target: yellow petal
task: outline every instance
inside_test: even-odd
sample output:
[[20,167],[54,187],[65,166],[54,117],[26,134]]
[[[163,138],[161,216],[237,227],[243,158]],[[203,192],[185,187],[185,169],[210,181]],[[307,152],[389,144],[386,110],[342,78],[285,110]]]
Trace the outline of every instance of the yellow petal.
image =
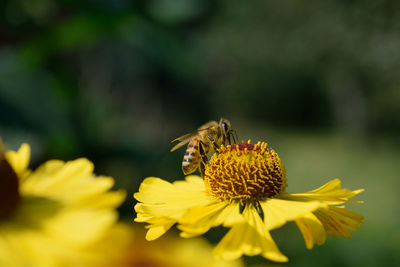
[[42,165],[36,170],[29,175],[21,185],[21,189],[22,194],[39,196],[62,200],[69,203],[79,202],[88,204],[90,206],[99,206],[109,204],[114,207],[120,204],[125,197],[124,191],[105,193],[114,186],[114,179],[110,177],[95,177],[93,173],[93,164],[85,158],[81,158],[73,161],[65,162],[58,160],[52,160],[48,161]]
[[342,236],[350,238],[350,233],[346,230],[357,230],[359,227],[359,223],[363,221],[363,216],[342,207],[329,206],[326,208],[322,208],[315,211],[314,213],[319,220],[320,220],[324,227],[327,234],[334,236]]
[[295,220],[295,221],[303,236],[306,244],[307,249],[312,249],[314,245],[314,243],[320,245],[321,245],[325,242],[326,238],[326,234],[324,228],[322,224],[317,218],[316,216],[311,213],[307,214],[306,214],[299,218]]
[[235,202],[234,202],[232,203],[231,203],[227,206],[224,209],[219,215],[219,220],[223,222],[222,225],[226,227],[229,227],[240,222],[243,222],[244,218],[243,217],[240,213],[239,203]]
[[192,238],[190,239],[180,239],[175,241],[171,239],[169,242],[173,247],[173,251],[166,251],[166,252],[163,258],[165,263],[163,266],[197,267],[243,267],[244,265],[241,260],[231,261],[224,261],[224,260],[215,258],[211,252],[213,247],[204,239],[196,238]]
[[253,207],[246,207],[243,214],[245,221],[241,223],[235,224],[214,249],[214,254],[226,260],[236,259],[243,255],[243,254],[251,256],[260,254],[267,259],[278,262],[287,262],[288,258],[280,252],[267,229],[256,211]]
[[117,191],[110,191],[93,195],[86,196],[81,198],[79,202],[79,203],[87,206],[87,207],[100,209],[117,207],[123,203],[126,198],[126,192],[123,190],[119,190]]
[[[158,204],[139,203],[135,205],[135,210],[137,213],[141,213],[156,217],[165,217],[177,220],[181,219],[182,215],[191,207],[196,205],[196,202],[182,202],[185,200],[179,201],[178,195],[174,195],[175,199],[169,198],[165,198],[164,202],[156,203]],[[182,193],[182,199],[185,199],[186,194]],[[209,202],[202,204],[205,205],[209,203]],[[200,202],[199,205],[202,205]]]
[[42,165],[34,172],[27,170],[30,150],[28,145],[24,145],[16,152],[7,153],[8,160],[13,163],[13,168],[22,175],[20,179],[20,186],[21,200],[17,210],[6,220],[1,222],[0,233],[0,266],[62,266],[60,262],[77,256],[82,248],[96,241],[104,235],[112,224],[117,220],[118,214],[114,208],[122,202],[125,197],[125,191],[107,191],[113,186],[114,182],[112,178],[106,177],[97,178],[93,173],[93,164],[85,158],[67,162],[56,160],[51,160]]
[[[364,222],[364,217],[361,215],[357,213],[347,209],[343,206],[330,206],[330,209],[335,211],[336,213],[341,215],[347,219],[350,219],[357,222],[356,226],[359,223]],[[358,227],[359,226],[355,227],[358,228]],[[354,229],[349,229],[352,230]]]
[[182,217],[179,221],[180,225],[177,227],[182,231],[181,236],[184,237],[191,237],[195,236],[200,235],[206,232],[211,228],[222,224],[227,227],[239,222],[243,221],[243,218],[239,211],[238,203],[220,202],[216,202],[207,206],[199,207],[194,207],[189,209]]
[[180,225],[177,227],[182,231],[181,236],[184,237],[191,237],[195,236],[200,235],[206,232],[212,227],[219,225],[224,221],[218,216],[222,211],[228,204],[224,202],[217,202],[210,205],[197,207],[193,207],[183,214],[182,218],[179,221]]
[[166,232],[173,226],[175,222],[174,222],[167,221],[162,224],[158,225],[151,224],[153,225],[149,225],[148,229],[149,229],[146,234],[146,240],[151,241],[156,239],[163,235]]
[[318,193],[323,193],[332,191],[341,189],[341,183],[340,179],[336,178],[337,179],[332,180],[327,183],[316,189],[311,191],[311,192]]
[[[157,216],[169,216],[180,217],[181,213],[185,211],[189,207],[206,205],[212,202],[208,197],[205,191],[204,184],[193,183],[193,179],[188,179],[190,180],[176,182],[172,184],[159,178],[153,177],[149,177],[144,180],[139,188],[139,192],[134,194],[134,197],[145,205],[151,207],[151,208]],[[180,214],[173,214],[165,209],[174,209],[174,213],[179,211]]]
[[117,219],[118,215],[116,211],[110,210],[99,210],[95,209],[91,210],[77,208],[62,212],[52,219],[44,223],[44,230],[47,235],[57,238],[61,242],[66,245],[76,246],[81,244],[84,245],[97,239],[102,236],[105,232]]
[[136,222],[145,222],[149,223],[145,228],[149,229],[147,233],[146,234],[146,240],[151,241],[156,239],[163,235],[166,232],[175,224],[176,220],[161,217],[157,217],[149,216],[145,214],[138,212],[137,217],[133,220]]
[[267,229],[271,230],[280,227],[286,223],[286,222],[294,220],[319,208],[328,206],[324,203],[319,201],[308,201],[304,202],[298,201],[294,201],[282,199],[268,199],[260,202],[264,213],[264,221]]
[[205,187],[204,182],[202,178],[196,175],[190,175],[185,177],[185,180],[181,181],[177,181],[173,182],[174,187],[180,190],[186,190],[192,192],[204,191],[205,189]]
[[[22,186],[22,190],[23,190],[32,194],[37,194],[56,197],[63,196],[73,197],[75,195],[79,195],[82,191],[84,192],[95,185],[91,182],[94,178],[93,172],[94,166],[90,161],[84,158],[73,160],[74,161],[65,162],[58,160],[49,160],[32,173]],[[113,180],[109,178],[107,182],[112,184],[106,189],[108,189],[112,186]],[[105,183],[105,180],[101,181]],[[99,180],[98,183],[102,183]]]
[[161,203],[167,201],[169,195],[174,193],[175,189],[172,184],[159,178],[153,177],[148,177],[140,184],[139,192],[134,194],[134,198],[139,201],[144,203],[151,204]]
[[280,198],[285,199],[291,200],[304,201],[319,200],[332,205],[336,204],[349,203],[362,203],[362,201],[353,201],[349,199],[360,193],[364,191],[364,189],[360,189],[352,191],[345,189],[341,189],[341,182],[339,179],[335,179],[318,188],[310,192],[289,194],[285,193],[280,196]]
[[65,250],[62,249],[50,239],[44,235],[36,233],[38,231],[22,231],[14,229],[14,231],[10,232],[0,231],[0,254],[0,266],[30,266],[34,267],[45,266],[61,266],[60,263],[66,259]]
[[18,177],[22,177],[24,173],[27,169],[29,164],[31,151],[29,145],[25,143],[23,144],[22,144],[18,150],[19,151],[7,151],[5,156],[7,160],[13,168],[16,173],[17,173]]
[[142,183],[139,189],[139,192],[134,194],[134,196],[138,201],[142,202],[135,205],[135,210],[137,213],[137,217],[134,221],[145,222],[151,224],[148,236],[151,240],[157,238],[164,233],[176,222],[182,219],[182,217],[190,208],[207,206],[215,202],[209,197],[206,192],[201,178],[197,176],[188,176],[185,181],[177,181],[172,184],[159,178],[153,177],[146,178]]

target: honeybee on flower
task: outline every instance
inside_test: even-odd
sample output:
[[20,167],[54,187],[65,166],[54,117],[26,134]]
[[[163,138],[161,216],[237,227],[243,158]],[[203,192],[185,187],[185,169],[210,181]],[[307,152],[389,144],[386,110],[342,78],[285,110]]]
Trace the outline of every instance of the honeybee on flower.
[[270,231],[283,226],[286,222],[294,221],[303,235],[307,248],[311,249],[314,244],[322,245],[327,235],[350,237],[348,230],[356,230],[363,220],[362,216],[345,208],[344,203],[362,203],[349,199],[364,191],[361,189],[353,191],[342,189],[340,179],[335,179],[316,189],[305,193],[286,193],[287,181],[285,168],[278,154],[264,142],[253,144],[249,141],[225,146],[221,145],[204,166],[201,177],[193,175],[187,176],[185,180],[171,183],[155,177],[148,177],[142,183],[137,194],[133,195],[139,202],[135,207],[137,214],[135,221],[148,223],[147,241],[157,239],[176,223],[181,231],[181,236],[187,238],[204,234],[211,228],[221,225],[230,229],[214,249],[214,254],[224,259],[236,259],[244,255],[260,255],[272,261],[285,262],[289,259],[281,252],[270,235]]
[[203,171],[204,165],[207,161],[207,156],[216,149],[218,149],[219,145],[228,143],[232,145],[232,138],[234,141],[233,131],[230,123],[227,119],[221,118],[219,122],[213,121],[207,122],[196,130],[175,139],[172,142],[180,141],[170,151],[172,152],[181,147],[188,144],[182,163],[182,170],[185,175],[192,174],[200,165],[200,171]]

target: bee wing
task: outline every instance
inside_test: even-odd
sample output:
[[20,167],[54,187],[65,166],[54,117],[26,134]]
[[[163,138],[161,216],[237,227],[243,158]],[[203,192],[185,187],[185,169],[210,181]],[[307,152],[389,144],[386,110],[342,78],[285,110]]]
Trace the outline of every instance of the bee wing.
[[191,138],[197,134],[197,131],[196,131],[189,133],[177,138],[170,142],[172,142],[181,141],[173,147],[170,151],[172,152],[188,143],[191,139]]
[[172,144],[172,142],[181,141],[173,147],[170,151],[171,152],[172,152],[190,142],[191,138],[195,136],[201,131],[207,130],[211,127],[208,127],[204,129],[199,129],[184,135],[177,138],[171,141]]

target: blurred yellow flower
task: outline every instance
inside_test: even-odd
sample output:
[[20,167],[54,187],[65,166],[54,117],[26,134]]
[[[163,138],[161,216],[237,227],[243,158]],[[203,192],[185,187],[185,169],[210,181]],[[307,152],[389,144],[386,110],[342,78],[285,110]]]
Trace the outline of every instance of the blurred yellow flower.
[[[49,160],[34,171],[28,169],[30,157],[30,146],[24,143],[18,151],[9,151],[0,155],[0,173],[1,193],[9,191],[6,196],[1,198],[0,209],[0,266],[63,266],[66,260],[79,256],[80,250],[99,240],[115,222],[118,216],[115,209],[125,198],[125,191],[109,191],[115,181],[110,177],[96,177],[93,173],[93,164],[84,157],[73,161],[65,162],[58,160]],[[12,203],[12,209],[6,209],[8,203]]]
[[213,257],[212,250],[212,246],[203,238],[181,239],[168,234],[165,237],[154,242],[150,242],[145,241],[143,231],[125,223],[118,223],[101,239],[92,246],[88,247],[78,262],[72,262],[70,266],[83,267],[93,266],[100,267],[107,267],[111,266],[126,267],[141,267],[146,266],[169,267],[201,267],[205,266],[216,267],[239,267],[243,266],[242,260],[230,261],[226,261]]
[[135,207],[137,214],[135,221],[149,223],[146,239],[153,240],[161,236],[172,226],[177,223],[183,237],[191,237],[200,235],[208,231],[212,227],[220,225],[231,228],[214,250],[214,254],[225,259],[235,259],[243,255],[261,255],[270,260],[280,262],[285,262],[289,259],[280,252],[270,234],[270,230],[279,228],[289,221],[295,221],[304,237],[307,248],[311,249],[315,243],[320,245],[324,243],[326,234],[349,237],[348,230],[356,230],[363,220],[362,216],[350,211],[339,205],[346,203],[361,203],[348,200],[363,191],[362,189],[353,191],[341,188],[340,179],[335,179],[315,190],[304,193],[291,194],[284,192],[287,186],[285,169],[278,155],[274,150],[267,148],[267,144],[258,142],[255,146],[249,142],[225,147],[221,146],[205,166],[203,177],[195,176],[187,176],[185,181],[177,181],[171,184],[159,178],[151,177],[145,179],[142,183],[138,192],[133,196],[140,202]]

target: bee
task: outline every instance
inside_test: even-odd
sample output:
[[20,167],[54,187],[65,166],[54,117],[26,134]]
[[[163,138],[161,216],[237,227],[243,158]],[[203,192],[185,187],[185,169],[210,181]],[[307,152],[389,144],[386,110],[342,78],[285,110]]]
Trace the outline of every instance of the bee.
[[202,173],[202,165],[208,161],[207,157],[213,150],[217,151],[219,145],[227,143],[232,144],[232,138],[235,143],[236,140],[232,133],[234,132],[231,128],[231,124],[227,119],[221,118],[219,122],[211,121],[206,123],[196,130],[192,132],[177,138],[172,141],[173,142],[179,141],[179,143],[170,150],[172,152],[188,143],[188,144],[182,163],[182,170],[185,175],[192,173],[199,167]]

